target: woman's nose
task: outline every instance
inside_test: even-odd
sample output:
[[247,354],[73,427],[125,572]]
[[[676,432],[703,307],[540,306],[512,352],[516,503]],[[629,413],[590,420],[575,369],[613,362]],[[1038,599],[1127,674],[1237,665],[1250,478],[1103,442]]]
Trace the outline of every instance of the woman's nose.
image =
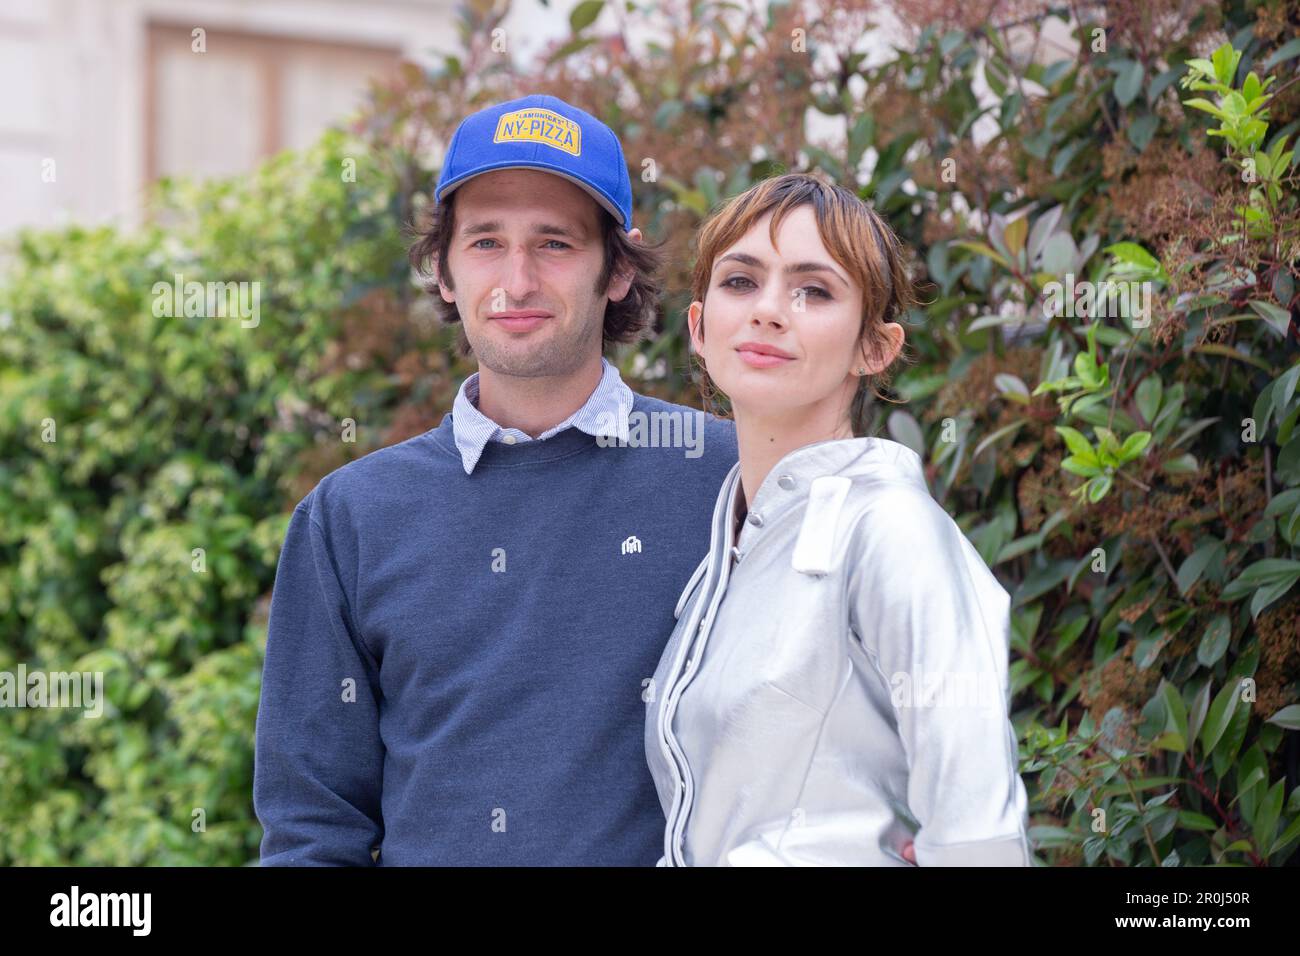
[[773,287],[762,291],[755,302],[751,315],[751,321],[762,323],[770,323],[783,326],[788,321],[785,314],[785,308],[786,304],[783,298],[783,293],[780,289]]

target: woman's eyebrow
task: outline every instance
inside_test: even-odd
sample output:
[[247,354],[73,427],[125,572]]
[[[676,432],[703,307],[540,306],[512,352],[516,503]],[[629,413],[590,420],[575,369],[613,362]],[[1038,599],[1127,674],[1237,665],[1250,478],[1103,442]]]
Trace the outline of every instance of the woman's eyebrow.
[[[843,284],[848,286],[848,280],[829,264],[812,261],[805,261],[786,266],[783,271],[787,274],[798,274],[818,272],[828,273]],[[715,269],[727,260],[734,260],[750,267],[761,269],[766,268],[763,262],[754,256],[740,252],[733,252],[720,257],[715,263]]]

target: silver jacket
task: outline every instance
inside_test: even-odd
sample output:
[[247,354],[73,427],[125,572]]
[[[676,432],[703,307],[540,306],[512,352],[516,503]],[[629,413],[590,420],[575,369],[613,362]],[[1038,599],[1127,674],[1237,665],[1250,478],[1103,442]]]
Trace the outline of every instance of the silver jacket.
[[647,690],[646,755],[666,818],[663,866],[838,865],[910,866],[900,851],[912,838],[918,865],[1032,866],[1027,836],[1027,794],[1017,769],[1017,743],[1008,715],[1009,597],[972,545],[927,490],[920,458],[906,446],[879,438],[854,438],[805,445],[782,458],[761,483],[735,541],[740,485],[739,463],[726,477],[715,504],[710,550],[678,599],[675,628]]

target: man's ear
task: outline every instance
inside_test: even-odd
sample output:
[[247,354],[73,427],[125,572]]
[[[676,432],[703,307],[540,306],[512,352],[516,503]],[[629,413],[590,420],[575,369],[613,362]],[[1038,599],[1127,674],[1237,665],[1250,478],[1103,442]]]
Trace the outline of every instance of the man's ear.
[[[610,301],[621,301],[629,292],[634,276],[631,270],[624,272],[615,272],[611,277],[608,288],[607,295]],[[633,228],[628,234],[627,238],[634,243],[641,243],[642,233],[638,228]]]
[[447,286],[443,284],[442,278],[440,273],[435,273],[438,287],[441,296],[445,302],[454,304],[455,300],[455,295],[453,290]]

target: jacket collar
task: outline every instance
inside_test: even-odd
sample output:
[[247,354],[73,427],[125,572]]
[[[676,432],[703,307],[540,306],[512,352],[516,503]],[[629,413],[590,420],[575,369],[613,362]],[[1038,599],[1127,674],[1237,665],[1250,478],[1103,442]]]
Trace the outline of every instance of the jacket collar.
[[728,553],[735,546],[742,557],[788,512],[806,501],[808,505],[795,568],[809,571],[824,563],[817,556],[825,557],[836,519],[852,478],[868,475],[913,484],[928,493],[922,461],[915,451],[900,443],[874,436],[823,441],[803,446],[782,457],[767,474],[750,504],[737,539],[733,530],[740,498],[740,462],[733,467],[723,484],[715,512],[715,529]]

